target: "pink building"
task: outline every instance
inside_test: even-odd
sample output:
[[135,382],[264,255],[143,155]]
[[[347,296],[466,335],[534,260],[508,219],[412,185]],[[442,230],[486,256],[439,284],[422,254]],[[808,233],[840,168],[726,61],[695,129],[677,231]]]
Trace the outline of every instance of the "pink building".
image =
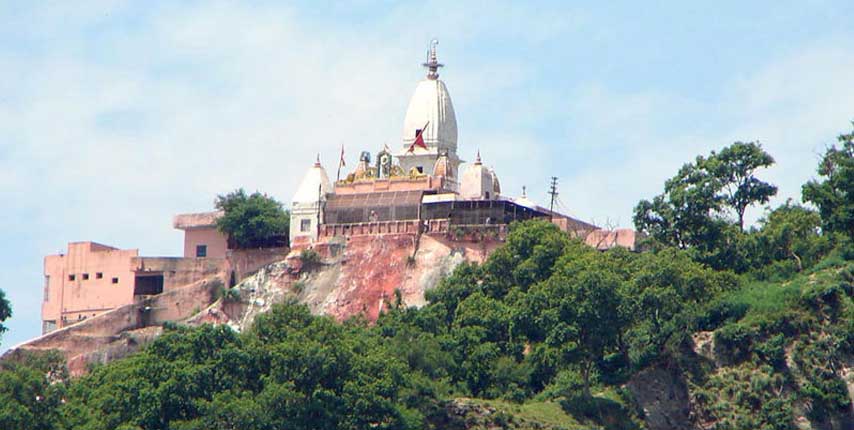
[[138,249],[122,250],[92,242],[74,242],[68,244],[68,254],[50,255],[45,257],[44,262],[45,285],[42,308],[43,332],[46,333],[74,322],[130,302],[133,296],[134,274],[131,269],[130,260],[138,255]]
[[67,254],[45,256],[44,265],[45,282],[42,308],[43,334],[135,301],[146,296],[155,295],[179,286],[185,285],[228,270],[226,258],[195,258],[139,257],[137,249],[124,250],[92,242],[73,242],[68,244]]
[[226,236],[216,228],[216,220],[221,217],[223,213],[219,210],[214,212],[193,213],[176,215],[173,220],[173,224],[174,228],[185,231],[184,246],[184,252],[183,254],[185,258],[225,258],[228,250],[228,240]]

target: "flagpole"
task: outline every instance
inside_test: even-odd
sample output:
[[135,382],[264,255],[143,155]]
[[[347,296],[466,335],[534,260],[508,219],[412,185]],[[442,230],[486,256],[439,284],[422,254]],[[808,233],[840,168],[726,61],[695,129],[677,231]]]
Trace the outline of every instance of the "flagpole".
[[338,167],[337,172],[336,178],[336,182],[340,181],[340,174],[343,160],[344,148],[343,144],[342,143]]

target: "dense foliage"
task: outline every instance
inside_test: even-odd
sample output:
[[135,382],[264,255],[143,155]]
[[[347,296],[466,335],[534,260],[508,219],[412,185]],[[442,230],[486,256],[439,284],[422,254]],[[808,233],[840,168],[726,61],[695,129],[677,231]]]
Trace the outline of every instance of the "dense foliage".
[[[832,209],[816,211],[789,201],[769,211],[754,228],[741,229],[745,208],[764,201],[777,189],[754,178],[753,171],[773,161],[757,144],[737,144],[685,166],[653,202],[640,202],[637,221],[654,243],[649,252],[634,253],[621,249],[599,252],[570,237],[545,220],[513,224],[505,242],[483,264],[463,263],[426,295],[427,305],[410,309],[398,296],[372,326],[357,318],[342,324],[310,314],[302,304],[284,304],[257,318],[252,329],[238,334],[227,327],[165,328],[165,333],[140,353],[94,369],[80,380],[68,381],[59,356],[23,353],[2,363],[0,375],[0,428],[71,429],[394,429],[467,428],[448,413],[447,400],[467,397],[491,404],[513,404],[553,416],[562,428],[636,429],[643,426],[643,416],[626,383],[650,368],[677,372],[690,397],[691,418],[696,425],[724,429],[788,429],[799,415],[818,426],[833,426],[852,404],[840,371],[851,362],[854,352],[854,256],[844,225],[846,181],[810,182],[835,198]],[[513,417],[497,413],[489,428],[511,423]],[[849,168],[836,152],[834,172]],[[712,346],[703,350],[704,337]]]
[[256,192],[249,195],[241,188],[225,195],[218,195],[215,202],[215,208],[223,211],[224,215],[217,220],[218,229],[226,234],[237,247],[247,248],[277,245],[276,239],[286,236],[289,228],[290,218],[289,212],[283,208],[282,204],[269,196]]
[[2,323],[6,320],[12,315],[12,311],[11,306],[8,301],[5,297],[5,292],[0,288],[0,340],[2,339],[2,335],[7,329]]
[[812,203],[819,208],[825,230],[839,232],[845,234],[850,238],[854,240],[854,132],[847,134],[843,134],[838,137],[841,147],[833,146],[827,150],[818,167],[818,173],[823,179],[822,181],[812,180],[803,186],[803,193],[804,201]]

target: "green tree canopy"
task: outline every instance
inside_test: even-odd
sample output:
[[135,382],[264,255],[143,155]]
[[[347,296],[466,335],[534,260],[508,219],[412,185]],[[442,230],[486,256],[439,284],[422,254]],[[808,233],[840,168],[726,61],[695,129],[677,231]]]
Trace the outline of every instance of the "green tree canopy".
[[702,167],[709,172],[719,185],[721,197],[724,204],[735,212],[740,230],[744,228],[744,215],[747,208],[752,205],[768,203],[769,198],[777,194],[777,186],[759,180],[756,176],[756,169],[770,167],[774,162],[773,157],[762,149],[758,143],[752,142],[736,142],[717,153],[712,152],[710,156],[704,160]]
[[[766,203],[777,191],[776,186],[759,180],[755,174],[757,169],[771,165],[774,159],[763,150],[759,144],[736,142],[717,153],[713,151],[708,157],[698,156],[693,162],[683,165],[676,175],[665,182],[664,192],[651,200],[641,200],[635,208],[633,220],[637,229],[646,234],[652,244],[658,247],[674,246],[683,249],[692,249],[698,259],[718,268],[730,268],[741,271],[745,269],[738,245],[743,228],[744,216],[747,208],[758,203]],[[735,221],[730,220],[729,213],[735,213]]]
[[238,247],[245,248],[269,246],[274,238],[287,235],[290,219],[289,212],[283,208],[282,204],[269,196],[256,192],[248,196],[242,188],[224,195],[218,195],[215,202],[215,207],[224,212],[223,216],[217,220],[218,229],[226,234]]
[[819,210],[824,230],[843,233],[850,238],[854,238],[854,132],[838,136],[838,140],[841,145],[838,149],[835,145],[826,151],[818,167],[818,173],[823,179],[810,181],[804,185],[802,190],[804,202],[813,203]]
[[12,313],[11,305],[5,297],[5,292],[0,288],[0,339],[2,339],[2,334],[8,330],[2,323],[10,317],[11,317]]

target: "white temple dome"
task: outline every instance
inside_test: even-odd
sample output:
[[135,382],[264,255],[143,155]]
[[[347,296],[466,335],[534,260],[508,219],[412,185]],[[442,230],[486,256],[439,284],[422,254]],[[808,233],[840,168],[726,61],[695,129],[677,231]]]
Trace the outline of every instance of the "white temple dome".
[[454,109],[447,89],[444,83],[440,80],[425,79],[418,84],[409,104],[404,122],[403,135],[403,142],[406,149],[410,147],[415,139],[418,130],[424,129],[423,134],[424,143],[429,148],[445,148],[452,152],[456,152],[458,132]]
[[463,199],[476,200],[491,200],[496,198],[495,191],[494,176],[490,169],[483,165],[479,153],[478,153],[475,163],[466,164],[460,180],[460,194]]
[[438,62],[436,56],[435,43],[432,43],[428,62],[423,65],[428,68],[427,77],[418,84],[413,95],[410,100],[405,117],[402,137],[404,150],[408,150],[415,140],[418,130],[423,130],[423,139],[425,144],[429,149],[440,148],[448,149],[451,154],[455,154],[457,149],[457,140],[458,134],[455,113],[448,90],[444,82],[438,79],[437,69],[443,65]]
[[328,177],[327,173],[318,160],[306,173],[291,202],[295,204],[315,203],[320,199],[325,199],[326,194],[332,192],[332,187]]

